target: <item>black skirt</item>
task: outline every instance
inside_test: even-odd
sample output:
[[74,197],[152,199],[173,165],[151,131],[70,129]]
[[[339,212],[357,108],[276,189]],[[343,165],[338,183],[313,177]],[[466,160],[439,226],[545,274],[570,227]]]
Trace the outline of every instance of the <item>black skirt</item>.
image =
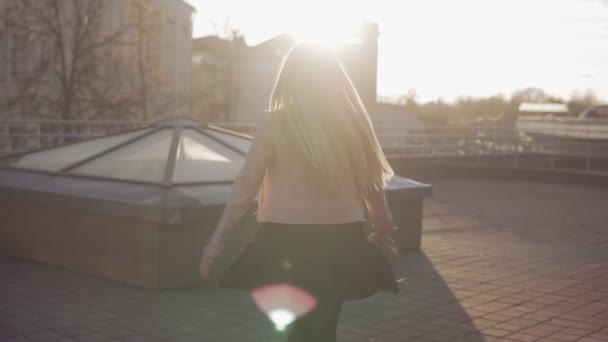
[[288,284],[302,288],[317,296],[330,296],[344,300],[364,299],[378,292],[389,292],[396,293],[400,290],[390,264],[375,246],[367,240],[363,221],[343,224],[297,224],[259,223],[259,229],[253,241],[249,243],[238,257],[223,274],[218,282],[221,287],[233,289],[252,290],[263,285]]

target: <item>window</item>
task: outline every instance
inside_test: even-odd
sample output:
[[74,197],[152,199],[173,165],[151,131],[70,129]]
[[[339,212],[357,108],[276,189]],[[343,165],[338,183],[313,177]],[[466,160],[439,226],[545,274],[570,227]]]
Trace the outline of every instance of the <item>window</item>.
[[2,30],[0,33],[0,82],[8,81],[10,71],[9,67],[11,63],[10,59],[9,46],[9,36],[7,30]]
[[166,62],[165,69],[169,76],[169,86],[172,90],[172,92],[175,92],[176,82],[175,76],[176,68],[176,54],[177,50],[176,37],[176,24],[174,20],[170,18],[166,18],[166,29],[165,34],[166,41],[165,45],[166,51]]
[[32,57],[26,53],[29,41],[28,36],[21,34],[14,34],[10,36],[11,40],[10,48],[9,52],[11,56],[9,57],[11,64],[10,68],[11,74],[9,77],[13,77],[18,79],[22,77],[28,70]]

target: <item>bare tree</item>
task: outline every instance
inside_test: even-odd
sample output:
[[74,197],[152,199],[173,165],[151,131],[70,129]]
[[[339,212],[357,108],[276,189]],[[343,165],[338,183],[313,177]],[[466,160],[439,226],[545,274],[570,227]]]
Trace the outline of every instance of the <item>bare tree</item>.
[[592,108],[599,105],[600,101],[596,95],[593,91],[587,90],[586,92],[576,91],[572,92],[571,96],[568,102],[569,113],[573,116],[577,116],[584,111]]
[[163,22],[157,17],[158,13],[153,11],[149,0],[140,0],[130,2],[126,19],[129,28],[128,43],[134,51],[130,56],[129,68],[136,71],[131,84],[139,111],[139,117],[144,120],[157,116],[164,116],[171,106],[178,106],[178,100],[173,98],[167,91],[168,83],[166,70],[163,66],[160,56],[166,53],[163,39],[166,29]]
[[161,104],[170,102],[164,100],[166,72],[159,62],[152,62],[152,42],[158,34],[160,22],[155,22],[148,9],[148,0],[127,1],[97,0],[8,0],[0,14],[0,18],[12,41],[11,91],[5,98],[3,105],[9,108],[32,111],[39,117],[43,116],[66,120],[85,118],[147,118],[150,111],[150,103]]
[[204,121],[229,121],[233,109],[233,105],[239,96],[239,77],[237,65],[241,49],[246,46],[245,37],[238,28],[231,23],[230,18],[225,18],[221,25],[216,22],[212,24],[215,32],[210,36],[201,38],[194,41],[193,73],[198,77],[193,80],[193,94],[192,105],[196,117]]
[[4,9],[3,14],[6,30],[10,33],[12,40],[12,57],[11,82],[16,89],[7,102],[10,105],[24,105],[33,104],[38,108],[47,108],[50,115],[67,120],[76,118],[83,107],[98,102],[100,98],[91,99],[90,95],[109,92],[98,87],[104,82],[99,82],[100,77],[108,74],[102,67],[112,55],[111,49],[120,43],[121,31],[102,32],[102,19],[108,7],[108,1],[78,0],[48,0],[44,1],[28,0],[19,0],[8,3]]

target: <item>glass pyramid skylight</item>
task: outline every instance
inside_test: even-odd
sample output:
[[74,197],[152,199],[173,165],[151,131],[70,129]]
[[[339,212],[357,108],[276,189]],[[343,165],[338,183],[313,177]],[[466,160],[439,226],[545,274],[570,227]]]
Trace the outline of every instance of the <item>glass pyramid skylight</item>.
[[37,151],[7,159],[1,164],[11,168],[78,177],[162,184],[166,186],[184,184],[195,184],[232,182],[242,167],[251,142],[251,137],[212,126],[185,119],[173,119],[158,122],[151,127],[50,149]]

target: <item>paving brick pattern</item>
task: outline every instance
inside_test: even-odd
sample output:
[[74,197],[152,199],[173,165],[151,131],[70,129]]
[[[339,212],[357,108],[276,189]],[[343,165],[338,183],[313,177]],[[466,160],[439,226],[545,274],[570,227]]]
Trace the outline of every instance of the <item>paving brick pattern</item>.
[[[423,251],[406,253],[393,265],[402,282],[400,295],[378,294],[365,300],[346,303],[340,320],[339,341],[395,342],[400,341],[512,341],[574,341],[593,342],[608,341],[608,190],[586,186],[517,182],[438,180],[433,182],[436,194],[425,203]],[[133,342],[146,341],[260,341],[269,342],[286,340],[259,312],[246,293],[204,286],[168,291],[147,291],[30,262],[0,257],[0,341],[78,341],[82,342],[113,341]]]

